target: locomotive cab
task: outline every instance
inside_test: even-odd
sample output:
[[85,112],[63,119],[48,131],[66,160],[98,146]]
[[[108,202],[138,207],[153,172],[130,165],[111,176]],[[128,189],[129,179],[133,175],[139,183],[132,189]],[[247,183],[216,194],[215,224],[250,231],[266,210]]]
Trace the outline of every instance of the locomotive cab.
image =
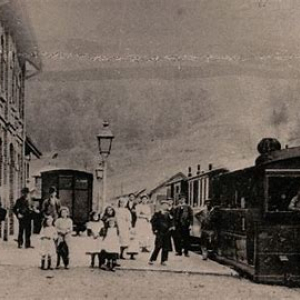
[[280,149],[277,142],[275,149],[270,149],[273,144],[271,143],[265,147],[260,147],[261,153],[254,167],[227,173],[218,177],[214,191],[215,201],[220,203],[221,217],[218,230],[219,240],[217,255],[218,259],[233,266],[238,270],[249,275],[253,279],[258,282],[277,283],[300,282],[300,213],[289,209],[291,201],[300,188],[300,148]]

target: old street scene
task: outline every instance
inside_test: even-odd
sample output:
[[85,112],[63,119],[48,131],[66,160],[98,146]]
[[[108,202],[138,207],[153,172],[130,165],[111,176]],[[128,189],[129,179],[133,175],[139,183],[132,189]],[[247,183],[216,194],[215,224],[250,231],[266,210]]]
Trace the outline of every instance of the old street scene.
[[273,299],[300,299],[300,62],[299,58],[300,2],[296,0],[70,0],[0,0],[0,299]]

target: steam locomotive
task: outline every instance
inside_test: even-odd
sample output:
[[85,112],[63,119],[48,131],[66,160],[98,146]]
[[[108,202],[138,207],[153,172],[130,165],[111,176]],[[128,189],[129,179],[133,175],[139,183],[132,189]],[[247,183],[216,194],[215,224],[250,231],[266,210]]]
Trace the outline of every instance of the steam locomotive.
[[[213,169],[211,165],[207,172],[198,172],[196,176],[189,175],[188,180],[182,180],[181,185],[186,188],[188,202],[193,207],[195,214],[202,208],[206,199],[210,199],[213,206],[217,208],[217,225],[214,229],[216,238],[213,251],[215,259],[231,266],[241,273],[245,274],[257,282],[284,284],[300,282],[300,212],[289,210],[289,204],[291,200],[297,193],[300,187],[300,147],[281,149],[281,144],[275,139],[266,138],[262,140],[257,147],[260,154],[256,160],[254,166],[231,172],[225,169]],[[196,217],[192,235],[194,239],[200,236],[199,226]]]

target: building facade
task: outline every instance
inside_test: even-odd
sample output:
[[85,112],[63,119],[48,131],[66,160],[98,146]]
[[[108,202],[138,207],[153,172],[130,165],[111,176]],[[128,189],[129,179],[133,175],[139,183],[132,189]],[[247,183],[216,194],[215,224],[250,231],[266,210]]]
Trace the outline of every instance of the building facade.
[[13,205],[20,194],[20,189],[26,185],[30,153],[35,150],[26,138],[25,113],[25,82],[28,77],[34,74],[30,72],[40,71],[41,65],[37,52],[37,48],[34,41],[28,20],[25,14],[25,9],[20,1],[14,0],[9,0],[0,5],[0,194],[2,206],[8,210],[8,219],[2,224],[1,235],[4,240],[14,233],[15,222],[12,210]]

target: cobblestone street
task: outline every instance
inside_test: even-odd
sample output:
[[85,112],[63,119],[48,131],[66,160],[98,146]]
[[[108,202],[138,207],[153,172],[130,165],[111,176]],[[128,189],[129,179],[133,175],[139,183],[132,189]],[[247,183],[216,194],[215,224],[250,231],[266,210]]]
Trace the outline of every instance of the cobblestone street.
[[[148,255],[140,255],[136,261],[125,260],[121,262],[122,266],[115,273],[89,268],[89,258],[85,254],[86,237],[73,237],[72,257],[71,270],[63,270],[43,271],[38,268],[39,264],[38,248],[32,249],[17,249],[15,242],[1,243],[1,259],[0,268],[2,276],[1,283],[2,294],[0,299],[97,299],[101,298],[112,299],[157,299],[244,299],[270,299],[274,300],[291,299],[299,299],[300,289],[290,289],[285,287],[255,284],[247,280],[239,278],[235,272],[228,268],[211,261],[202,261],[201,256],[192,253],[190,258],[170,256],[168,267],[162,267],[158,264],[151,266],[147,265]],[[34,236],[33,241],[36,247],[38,242]]]

